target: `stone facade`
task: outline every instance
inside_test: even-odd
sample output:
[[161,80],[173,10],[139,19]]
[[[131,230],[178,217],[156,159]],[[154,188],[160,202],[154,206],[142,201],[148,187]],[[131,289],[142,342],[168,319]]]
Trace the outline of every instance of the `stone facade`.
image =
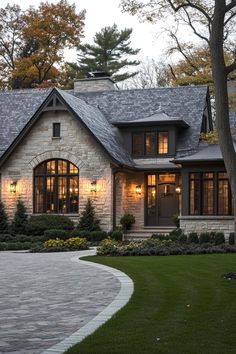
[[229,234],[234,231],[234,218],[229,216],[211,216],[213,217],[206,216],[208,217],[200,216],[182,216],[180,219],[180,228],[183,229],[186,234],[188,234],[191,232],[195,232],[199,233],[204,232],[224,232],[224,233],[227,239],[229,235]]
[[107,77],[101,77],[97,78],[91,78],[76,80],[74,83],[74,91],[77,92],[87,92],[113,90],[115,89],[114,81],[111,78]]
[[[61,111],[57,112],[44,112],[28,134],[13,152],[1,168],[1,199],[5,204],[8,215],[12,218],[15,208],[16,202],[19,198],[24,202],[29,214],[33,213],[33,173],[34,169],[39,163],[48,159],[60,158],[65,159],[75,164],[79,169],[79,210],[83,211],[88,198],[92,200],[94,204],[97,217],[101,220],[101,227],[105,230],[110,230],[112,226],[112,173],[110,165],[110,160],[108,156],[83,125],[79,122],[66,111]],[[52,138],[52,123],[56,122],[61,123],[61,138]],[[10,183],[17,180],[16,193],[10,193]],[[91,192],[91,181],[97,180],[97,192]],[[70,216],[75,220],[78,220],[79,215],[75,216],[74,214]]]
[[[122,215],[126,212],[133,214],[135,217],[135,223],[132,227],[132,229],[143,229],[144,225],[144,197],[145,193],[144,180],[144,173],[140,172],[132,173],[125,172],[127,173],[117,173],[116,176],[116,226],[120,226],[120,219]],[[141,194],[136,194],[136,186],[141,185]]]

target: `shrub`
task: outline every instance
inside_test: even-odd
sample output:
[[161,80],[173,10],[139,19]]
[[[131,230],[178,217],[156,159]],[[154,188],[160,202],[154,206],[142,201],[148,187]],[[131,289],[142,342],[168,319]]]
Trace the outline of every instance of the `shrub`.
[[117,231],[113,231],[108,233],[111,239],[113,239],[117,241],[122,241],[123,239],[123,232],[121,231],[115,230]]
[[[79,250],[83,250],[88,249],[88,243],[86,239],[76,237],[74,238],[70,238],[66,240],[59,240],[51,239],[47,241],[43,244],[43,248],[37,250],[40,251],[60,251]],[[33,251],[36,251],[34,248]]]
[[104,231],[93,231],[91,232],[89,237],[86,237],[88,241],[93,242],[99,242],[105,239],[106,237],[107,239],[107,233]]
[[180,227],[180,223],[179,216],[178,214],[174,214],[172,219],[176,227],[179,228]]
[[121,224],[124,230],[129,230],[131,228],[132,224],[136,223],[135,222],[135,218],[133,214],[126,213],[121,217],[120,221],[120,225]]
[[53,229],[62,230],[69,230],[69,231],[74,229],[74,225],[73,221],[68,218],[69,217],[58,215],[40,215],[36,216],[31,216],[31,217],[28,221],[28,225],[26,226],[26,230],[28,235],[43,235],[45,230]]
[[100,245],[97,249],[97,254],[100,255],[111,255],[116,254],[117,249],[119,244],[116,240],[113,240],[109,238],[108,238],[104,240],[100,243]]
[[65,240],[69,238],[69,231],[65,230],[57,229],[49,229],[44,231],[44,236],[46,240],[53,239],[60,239]]
[[10,242],[14,240],[14,236],[13,236],[9,234],[0,234],[0,242]]
[[84,230],[75,229],[70,232],[70,237],[77,237],[86,238],[90,236],[90,231]]
[[234,245],[235,244],[234,237],[234,233],[230,233],[229,238],[229,243],[230,245]]
[[85,210],[82,212],[77,229],[81,230],[96,231],[100,231],[100,227],[99,225],[100,221],[99,220],[95,218],[95,212],[94,207],[90,199],[89,198],[85,207]]
[[8,220],[7,215],[6,213],[4,204],[0,201],[0,234],[5,233],[7,233],[8,229]]
[[30,242],[0,242],[0,251],[15,250],[27,250],[31,248],[32,247],[32,243]]
[[179,228],[178,228],[174,230],[169,233],[169,237],[168,238],[173,241],[174,241],[178,240],[183,233],[181,229]]
[[16,234],[22,234],[26,233],[27,219],[26,209],[23,202],[20,200],[18,200],[17,203],[16,207],[16,211],[11,225],[11,233]]
[[217,245],[225,243],[225,238],[224,233],[220,232],[214,234],[214,238],[213,241],[214,239],[214,244]]
[[161,234],[154,234],[150,237],[153,239],[156,239],[161,241],[169,239],[169,235]]
[[206,233],[208,232],[204,233],[201,233],[199,237],[199,242],[200,244],[204,243],[208,243],[211,242],[211,237],[210,233]]
[[189,243],[193,243],[198,244],[199,242],[198,234],[195,232],[193,232],[189,234],[188,237],[188,241]]

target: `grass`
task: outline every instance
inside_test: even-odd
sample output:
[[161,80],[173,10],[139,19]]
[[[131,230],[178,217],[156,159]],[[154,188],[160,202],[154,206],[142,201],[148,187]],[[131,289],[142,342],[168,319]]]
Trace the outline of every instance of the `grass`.
[[221,276],[227,272],[236,271],[236,254],[216,254],[214,255],[151,257],[85,257],[89,260],[111,266],[125,272],[133,279],[135,286],[135,291],[129,303],[93,334],[80,343],[68,350],[66,354],[176,354],[234,354],[236,349],[236,281],[228,281]]

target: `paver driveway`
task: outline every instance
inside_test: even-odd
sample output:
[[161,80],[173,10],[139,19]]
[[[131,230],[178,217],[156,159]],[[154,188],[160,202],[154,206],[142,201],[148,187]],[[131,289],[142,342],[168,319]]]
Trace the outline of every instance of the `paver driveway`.
[[111,303],[120,290],[120,283],[114,276],[107,272],[85,264],[74,262],[70,259],[80,253],[76,252],[36,254],[13,252],[0,252],[0,353],[29,354],[37,354],[59,342],[83,326]]

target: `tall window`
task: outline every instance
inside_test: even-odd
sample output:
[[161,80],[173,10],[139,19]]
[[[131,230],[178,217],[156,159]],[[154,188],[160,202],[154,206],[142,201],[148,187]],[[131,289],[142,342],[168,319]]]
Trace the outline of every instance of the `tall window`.
[[169,141],[168,132],[159,132],[158,135],[158,154],[168,154],[168,149]]
[[59,159],[55,159],[46,161],[37,166],[34,171],[34,213],[78,213],[79,191],[79,171],[77,167],[68,161]]
[[189,205],[190,209],[190,215],[232,215],[233,211],[233,206],[231,193],[229,183],[226,172],[205,172],[203,173],[190,173],[189,179],[190,195],[189,193],[190,201]]

